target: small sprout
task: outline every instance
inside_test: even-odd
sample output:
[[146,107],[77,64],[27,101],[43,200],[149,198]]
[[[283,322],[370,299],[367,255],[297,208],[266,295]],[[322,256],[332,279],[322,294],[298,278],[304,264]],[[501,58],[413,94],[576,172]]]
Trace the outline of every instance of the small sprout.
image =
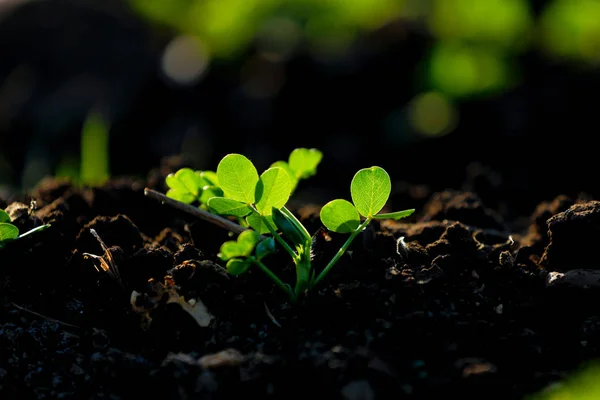
[[20,234],[18,227],[13,224],[10,215],[4,210],[0,210],[0,249],[4,248],[7,245],[12,241],[20,239],[32,234],[46,229],[51,226],[48,224],[42,225],[32,229],[24,233]]
[[[387,202],[391,192],[391,179],[383,168],[375,166],[359,170],[355,175],[350,185],[352,202],[342,199],[335,199],[324,205],[320,213],[321,222],[329,231],[351,235],[328,264],[317,274],[312,264],[312,247],[316,237],[310,235],[304,226],[285,206],[300,180],[314,175],[323,156],[317,149],[294,149],[287,162],[277,161],[260,175],[251,161],[241,154],[228,154],[218,164],[216,172],[217,183],[212,186],[217,195],[203,199],[193,171],[178,172],[166,181],[170,188],[187,194],[179,197],[189,203],[198,200],[212,213],[236,218],[251,229],[236,228],[237,239],[223,243],[218,256],[226,263],[227,271],[232,275],[244,274],[253,266],[257,266],[281,289],[288,294],[293,303],[322,280],[342,256],[359,233],[363,232],[373,219],[400,219],[412,214],[415,209],[379,214]],[[268,267],[263,263],[263,259],[276,251],[276,243],[290,255],[296,267],[296,284],[294,288],[284,282]],[[190,183],[184,184],[181,179],[174,181],[177,174],[188,177]],[[147,190],[147,194],[159,199],[156,194]],[[176,198],[172,194],[167,197]]]

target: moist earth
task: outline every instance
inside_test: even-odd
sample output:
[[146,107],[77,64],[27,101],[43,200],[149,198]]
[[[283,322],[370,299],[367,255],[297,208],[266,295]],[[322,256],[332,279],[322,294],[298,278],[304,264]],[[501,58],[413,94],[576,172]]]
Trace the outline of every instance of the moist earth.
[[[423,185],[404,184],[393,196],[393,209],[416,208],[416,214],[398,221],[375,221],[357,239],[322,283],[295,305],[257,268],[237,277],[228,275],[217,255],[221,244],[232,237],[226,230],[144,196],[145,187],[165,193],[164,177],[179,165],[164,162],[144,179],[116,178],[99,187],[78,187],[65,180],[47,178],[30,191],[0,201],[22,231],[49,222],[51,228],[10,244],[0,252],[0,399],[106,399],[161,398],[178,399],[271,398],[388,399],[449,397],[521,399],[561,380],[585,362],[599,356],[600,321],[597,310],[599,281],[597,244],[600,240],[600,203],[585,196],[560,195],[542,201],[527,214],[516,213],[512,204],[495,201],[493,185],[468,185],[436,191]],[[315,236],[314,268],[323,268],[347,237],[326,231],[317,216],[322,204],[297,201],[288,206]],[[294,282],[293,263],[281,251],[265,261],[287,282]],[[483,167],[478,176],[483,183],[495,180]],[[302,184],[310,191],[310,180]]]

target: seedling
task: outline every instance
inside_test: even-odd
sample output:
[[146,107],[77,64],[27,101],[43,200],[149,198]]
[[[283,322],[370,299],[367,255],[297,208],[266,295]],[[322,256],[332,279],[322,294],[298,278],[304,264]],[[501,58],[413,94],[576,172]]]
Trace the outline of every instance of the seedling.
[[[328,264],[317,274],[312,264],[312,252],[313,238],[299,220],[285,206],[299,180],[314,174],[321,157],[304,157],[297,165],[291,155],[289,163],[277,162],[260,175],[251,161],[241,154],[229,154],[221,160],[213,177],[211,193],[223,193],[209,198],[202,204],[208,212],[194,213],[205,219],[211,220],[207,213],[236,218],[250,228],[234,230],[240,232],[237,239],[223,243],[217,256],[226,263],[227,271],[232,275],[241,275],[254,265],[264,272],[280,289],[287,293],[292,302],[296,302],[309,290],[321,282],[349,247],[358,234],[362,232],[373,219],[400,219],[410,215],[416,210],[412,209],[390,213],[379,214],[385,205],[391,192],[391,179],[383,168],[375,166],[359,170],[353,178],[351,185],[352,202],[341,199],[331,201],[323,206],[320,213],[321,222],[332,232],[351,234]],[[270,254],[276,251],[276,243],[291,256],[296,268],[296,283],[294,288],[280,279],[263,261]],[[195,185],[169,185],[172,190],[178,191],[177,196],[185,190],[195,189],[195,199],[201,198],[203,190],[195,179]],[[310,173],[298,173],[307,165],[312,165]],[[146,189],[146,194],[158,198],[155,192]],[[184,176],[191,178],[190,173],[180,174],[179,183]],[[223,222],[211,221],[224,226]],[[171,192],[170,201],[175,194]]]
[[46,229],[51,226],[48,224],[42,225],[32,229],[24,233],[20,234],[18,227],[13,224],[9,215],[6,211],[0,209],[0,249],[3,249],[6,245],[12,241],[25,237],[33,233],[41,231]]
[[[213,197],[223,197],[223,192],[220,186],[217,173],[213,171],[195,171],[190,168],[182,168],[176,172],[169,174],[166,178],[166,183],[169,188],[166,194],[169,198],[188,204],[199,202],[202,209],[207,209],[206,202]],[[316,149],[299,148],[292,151],[287,161],[278,161],[272,164],[271,167],[280,167],[287,173],[290,180],[291,189],[291,193],[293,193],[300,179],[306,179],[316,174],[316,168],[322,158],[322,153]]]

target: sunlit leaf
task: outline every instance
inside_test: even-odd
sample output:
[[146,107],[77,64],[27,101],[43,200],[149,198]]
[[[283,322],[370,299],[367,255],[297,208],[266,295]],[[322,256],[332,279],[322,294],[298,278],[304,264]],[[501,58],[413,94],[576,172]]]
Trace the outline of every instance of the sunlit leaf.
[[252,230],[247,230],[239,234],[237,240],[224,242],[220,249],[219,258],[225,261],[235,257],[249,257],[260,239],[260,235],[256,232]]
[[267,224],[276,232],[277,228],[271,216],[262,216],[255,211],[246,217],[246,221],[253,229],[261,234],[267,234],[271,232],[268,227]]
[[252,212],[252,208],[245,203],[235,200],[229,198],[221,197],[213,197],[208,200],[207,204],[211,212],[221,215],[230,216],[243,217],[247,215]]
[[5,222],[11,222],[11,219],[9,215],[6,211],[0,209],[0,223]]
[[385,205],[391,192],[391,181],[389,176],[385,170],[374,165],[373,167],[361,169],[355,175],[351,183],[351,194],[354,205],[360,214],[365,217],[371,217],[378,213]]
[[284,206],[290,197],[291,191],[291,187],[288,174],[281,168],[275,167],[267,170],[261,175],[256,188],[256,207],[259,212],[264,215],[270,215],[272,208],[280,208]]
[[3,222],[1,223],[0,224],[0,242],[2,242],[8,240],[16,239],[19,235],[19,229],[14,225],[9,223]]
[[259,179],[256,168],[250,160],[244,156],[239,154],[227,154],[220,162],[217,168],[217,176],[225,197],[251,204],[255,203],[255,195],[256,185]]
[[348,233],[357,229],[360,224],[360,217],[357,210],[353,204],[346,200],[341,199],[337,199],[331,201],[323,206],[320,212],[320,217],[323,224],[330,230],[339,233]]

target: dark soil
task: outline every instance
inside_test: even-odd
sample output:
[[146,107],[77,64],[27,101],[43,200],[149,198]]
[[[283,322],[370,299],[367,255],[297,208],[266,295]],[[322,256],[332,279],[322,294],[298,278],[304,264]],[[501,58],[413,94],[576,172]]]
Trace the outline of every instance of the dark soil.
[[[597,311],[598,297],[594,284],[584,289],[576,280],[550,279],[551,273],[598,268],[597,244],[600,240],[600,202],[562,195],[539,204],[529,215],[515,215],[511,204],[483,202],[478,192],[461,188],[436,192],[408,185],[395,191],[393,209],[417,208],[417,212],[406,220],[377,222],[360,235],[323,283],[300,304],[294,306],[258,269],[237,277],[227,276],[217,255],[221,242],[230,239],[229,232],[144,196],[145,186],[164,192],[164,177],[175,165],[152,171],[146,180],[116,179],[101,187],[79,189],[64,181],[46,180],[29,193],[2,201],[10,210],[35,198],[37,210],[21,213],[16,222],[22,229],[49,222],[52,228],[6,247],[0,254],[0,399],[159,399],[289,398],[368,399],[428,398],[519,399],[569,375],[581,363],[600,355],[600,322]],[[317,232],[315,267],[322,268],[346,237],[324,232],[317,216],[321,204],[297,201],[289,205],[312,232]],[[195,299],[195,311],[205,305],[212,320],[195,319],[167,294],[176,293],[186,300]],[[276,254],[268,263],[293,283],[294,271],[288,259]],[[112,277],[84,252],[110,258],[117,265],[121,279]],[[90,232],[92,227],[110,249],[108,257]],[[310,191],[310,180],[302,184]]]

